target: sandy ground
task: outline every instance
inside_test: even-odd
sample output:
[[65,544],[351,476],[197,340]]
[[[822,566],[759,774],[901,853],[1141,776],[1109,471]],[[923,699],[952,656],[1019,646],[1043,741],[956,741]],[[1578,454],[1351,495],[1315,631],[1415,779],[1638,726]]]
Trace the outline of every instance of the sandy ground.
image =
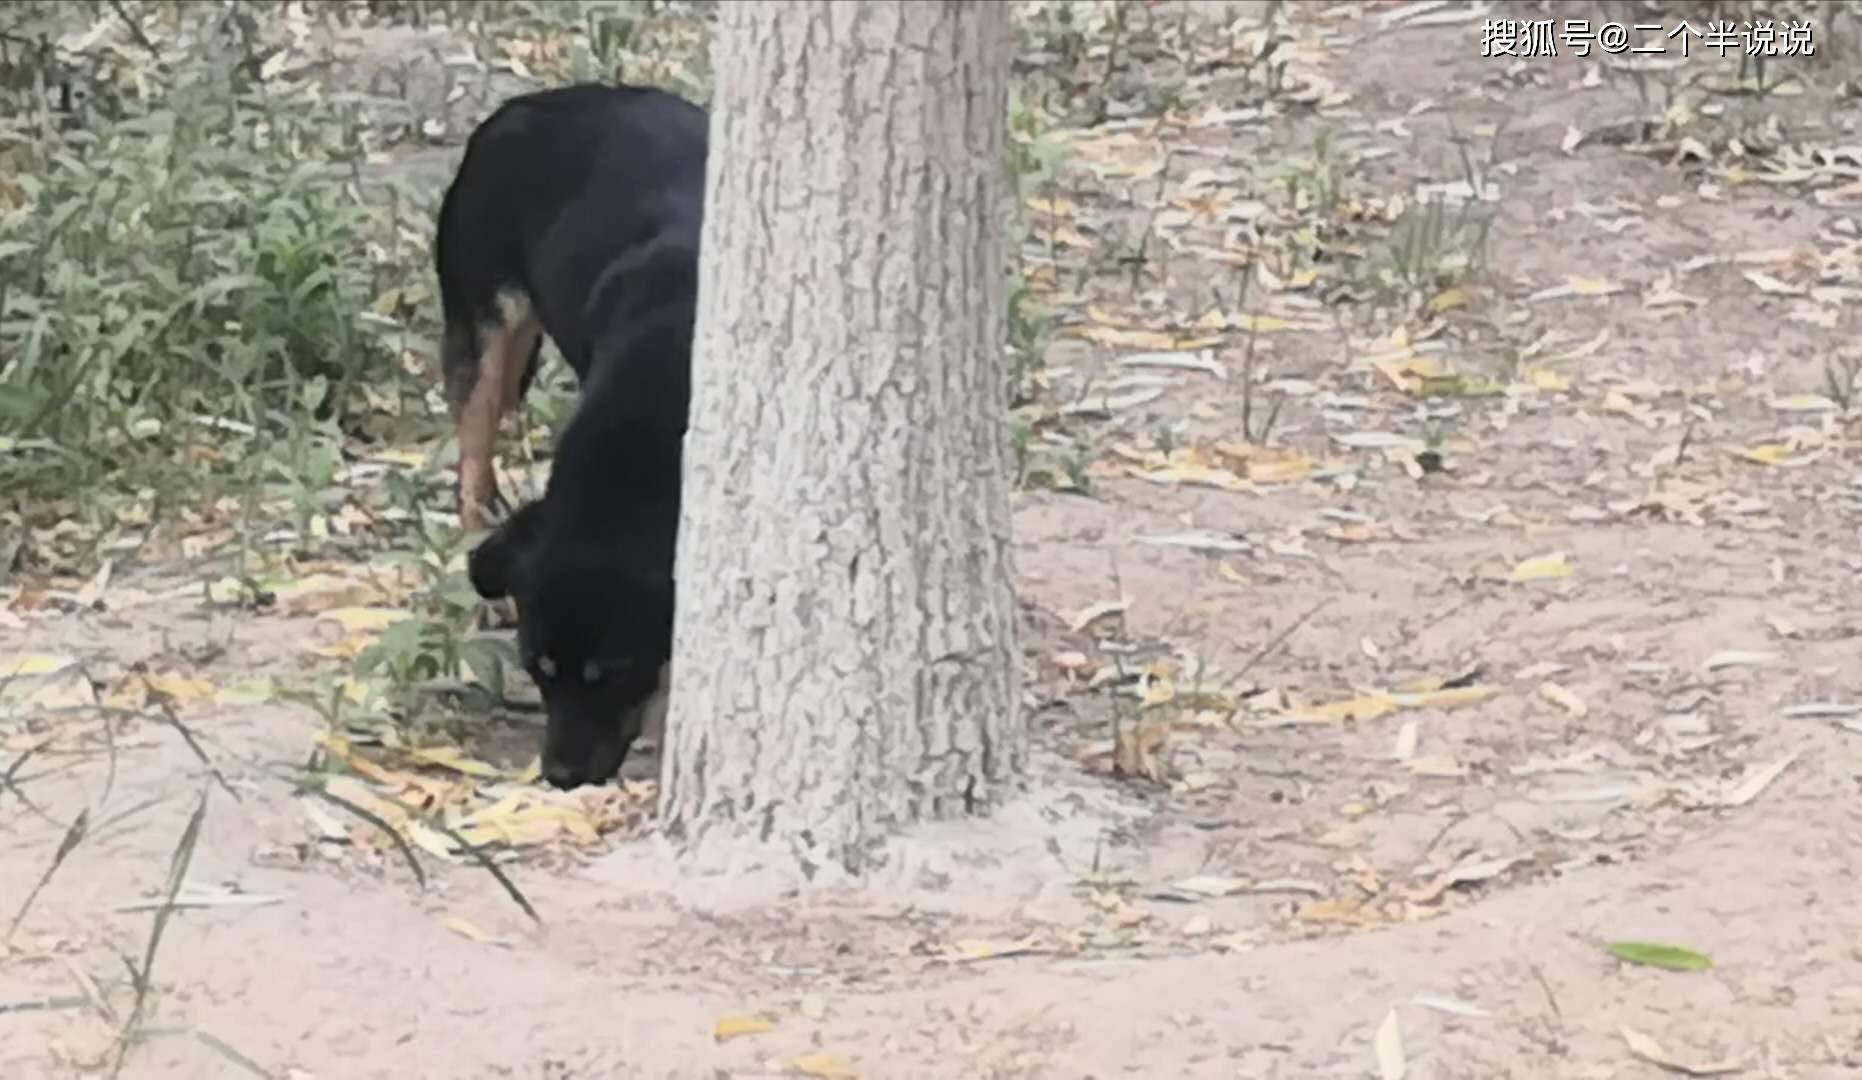
[[[73,1076],[104,1070],[131,999],[123,956],[141,962],[170,858],[213,764],[218,771],[187,880],[219,901],[178,911],[166,929],[130,1076],[426,1077],[769,1076],[1651,1077],[1690,1067],[1700,1075],[1829,1078],[1862,1069],[1858,774],[1862,692],[1862,458],[1855,419],[1792,397],[1823,393],[1822,362],[1850,338],[1862,197],[1835,184],[1729,183],[1719,151],[1707,162],[1568,140],[1647,113],[1627,79],[1596,80],[1592,61],[1481,59],[1478,24],[1378,27],[1382,6],[1328,20],[1316,4],[1296,21],[1298,70],[1326,82],[1323,105],[1259,120],[1081,139],[1054,195],[1087,206],[1132,198],[1269,198],[1265,172],[1331,130],[1354,153],[1347,198],[1375,203],[1462,175],[1446,126],[1477,134],[1500,205],[1474,319],[1441,321],[1437,359],[1500,381],[1506,394],[1462,398],[1436,473],[1338,435],[1415,431],[1419,403],[1366,361],[1392,351],[1391,327],[1330,324],[1296,290],[1255,301],[1290,324],[1260,338],[1261,366],[1287,398],[1270,443],[1314,467],[1295,482],[1198,486],[1129,467],[1163,424],[1192,446],[1238,438],[1240,337],[1212,346],[1229,377],[1169,369],[1159,397],[1067,428],[1096,449],[1087,495],[1034,488],[1018,496],[1016,522],[1041,760],[1030,799],[1003,818],[910,839],[911,869],[862,893],[802,899],[741,894],[728,879],[675,880],[651,839],[507,864],[544,923],[535,927],[482,869],[430,860],[423,890],[399,860],[314,843],[284,772],[307,755],[318,721],[284,703],[200,707],[179,731],[147,717],[46,748],[0,794],[0,916],[18,911],[82,808],[89,830],[0,951],[0,1076]],[[207,614],[176,598],[121,612],[24,612],[0,627],[0,649],[189,671],[220,684],[302,670],[315,619]],[[1235,271],[1207,254],[1239,219],[1190,206],[1166,268],[1136,291],[1117,273],[1051,285],[1058,310],[1164,310]],[[1785,149],[1858,145],[1853,118],[1815,94],[1728,107],[1779,112]],[[1048,398],[1063,402],[1133,352],[1063,330],[1051,354]],[[1683,973],[1621,963],[1603,945],[1624,939],[1680,945],[1711,957],[1711,969]],[[1156,662],[1151,711],[1087,686],[1090,671]],[[1189,691],[1196,668],[1238,672],[1249,701],[1231,721]],[[9,762],[58,730],[45,718],[0,721]],[[1173,151],[1162,182],[1105,165]],[[1196,85],[1202,104],[1238,104],[1220,69]],[[1154,780],[1108,776],[1111,745]],[[1575,276],[1616,286],[1534,299]],[[1083,608],[1124,597],[1123,615],[1075,620]],[[1689,258],[1744,254],[1746,262],[1689,267]]]

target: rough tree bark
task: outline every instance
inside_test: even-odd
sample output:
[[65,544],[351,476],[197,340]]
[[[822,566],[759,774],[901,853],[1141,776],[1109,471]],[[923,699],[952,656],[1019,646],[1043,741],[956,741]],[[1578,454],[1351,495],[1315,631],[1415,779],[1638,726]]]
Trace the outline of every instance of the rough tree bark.
[[749,840],[792,855],[808,878],[824,868],[860,876],[882,861],[886,837],[912,823],[986,812],[1019,789],[1026,753],[1010,555],[1009,468],[1002,347],[1006,100],[1012,39],[1008,5],[1000,2],[768,0],[723,6],[716,36],[708,188],[677,574],[677,622],[661,801],[663,825],[689,851]]

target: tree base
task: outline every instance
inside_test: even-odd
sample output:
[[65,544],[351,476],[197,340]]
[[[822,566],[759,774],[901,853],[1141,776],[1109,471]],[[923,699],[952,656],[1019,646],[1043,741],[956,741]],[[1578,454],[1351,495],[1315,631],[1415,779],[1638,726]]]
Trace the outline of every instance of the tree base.
[[1030,756],[1030,789],[987,816],[915,826],[890,839],[869,871],[856,877],[829,863],[809,873],[790,853],[767,842],[751,830],[713,827],[695,843],[678,844],[656,833],[621,848],[590,869],[598,879],[636,888],[650,882],[650,891],[696,913],[723,916],[788,903],[805,891],[811,899],[857,898],[864,903],[896,901],[924,913],[974,916],[1000,914],[1008,908],[1055,908],[1053,921],[1065,921],[1058,909],[1074,905],[1068,891],[1102,862],[1109,833],[1142,827],[1154,815],[1155,803],[1137,791],[1082,774],[1074,762],[1045,753]]

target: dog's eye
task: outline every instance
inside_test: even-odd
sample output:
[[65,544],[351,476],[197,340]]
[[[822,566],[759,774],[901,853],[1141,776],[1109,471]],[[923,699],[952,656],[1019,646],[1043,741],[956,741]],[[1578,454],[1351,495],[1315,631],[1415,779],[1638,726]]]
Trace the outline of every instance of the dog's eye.
[[604,673],[600,665],[596,661],[590,660],[585,663],[582,674],[584,682],[592,684],[601,681]]
[[537,658],[535,662],[536,672],[545,679],[554,679],[557,673],[555,661],[550,657],[546,655]]

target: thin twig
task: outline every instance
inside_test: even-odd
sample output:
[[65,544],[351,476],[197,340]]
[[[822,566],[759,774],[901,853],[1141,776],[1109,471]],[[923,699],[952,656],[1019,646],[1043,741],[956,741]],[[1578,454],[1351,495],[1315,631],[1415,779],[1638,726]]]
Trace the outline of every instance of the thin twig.
[[143,29],[139,21],[128,12],[121,0],[109,0],[112,9],[126,26],[138,43],[154,57],[159,60],[161,55],[159,50]]

